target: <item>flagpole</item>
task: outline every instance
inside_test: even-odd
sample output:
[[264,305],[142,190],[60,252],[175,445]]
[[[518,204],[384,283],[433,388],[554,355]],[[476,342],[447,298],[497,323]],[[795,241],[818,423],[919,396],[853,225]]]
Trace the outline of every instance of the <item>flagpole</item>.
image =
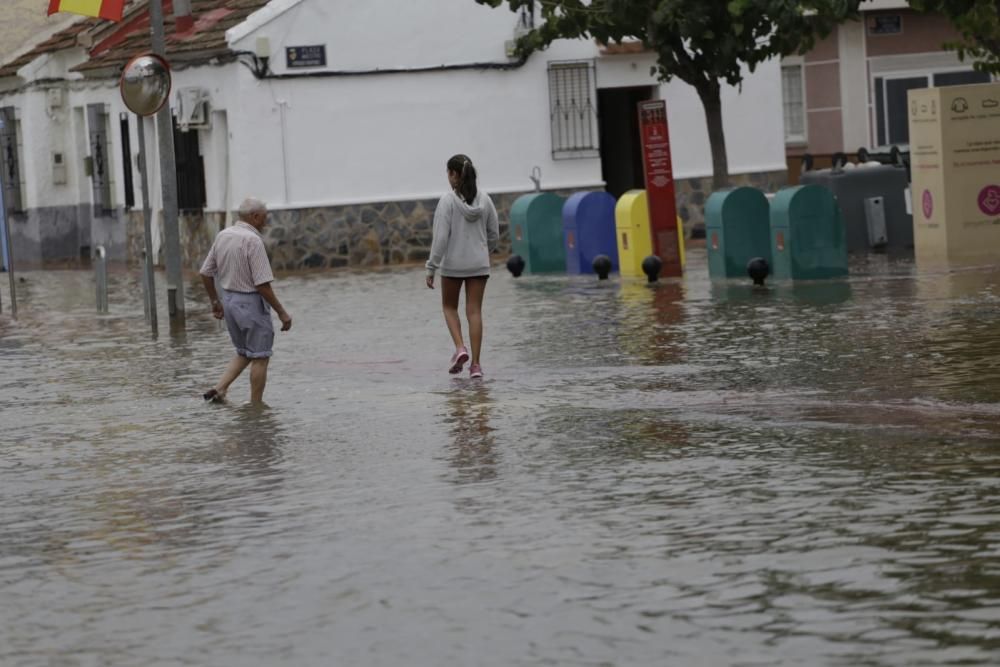
[[[158,113],[156,117],[163,205],[164,245],[168,292],[168,309],[171,323],[183,328],[185,320],[184,287],[178,217],[179,218],[173,120],[169,102]],[[153,52],[162,57],[166,57],[164,18],[162,0],[150,0],[150,14]]]

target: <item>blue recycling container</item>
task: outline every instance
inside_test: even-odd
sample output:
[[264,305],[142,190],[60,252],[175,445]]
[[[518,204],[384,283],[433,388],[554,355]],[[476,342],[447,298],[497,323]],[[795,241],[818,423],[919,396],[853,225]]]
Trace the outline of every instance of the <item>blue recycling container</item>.
[[568,199],[562,210],[564,243],[566,251],[566,262],[567,272],[571,274],[593,274],[593,260],[600,255],[606,255],[612,262],[612,271],[617,272],[619,268],[616,228],[615,209],[617,202],[611,194],[602,191],[576,193]]

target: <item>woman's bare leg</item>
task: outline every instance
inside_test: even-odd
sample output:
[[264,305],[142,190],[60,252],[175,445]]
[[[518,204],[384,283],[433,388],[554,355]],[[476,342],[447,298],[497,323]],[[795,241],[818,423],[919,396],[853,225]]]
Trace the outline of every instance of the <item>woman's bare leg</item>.
[[461,321],[458,312],[458,307],[462,284],[462,280],[445,277],[441,277],[441,283],[442,303],[444,315],[449,332],[453,340],[456,349],[464,344],[462,332]]
[[470,331],[471,347],[471,364],[479,364],[483,335],[482,309],[487,279],[483,278],[466,279],[466,313]]

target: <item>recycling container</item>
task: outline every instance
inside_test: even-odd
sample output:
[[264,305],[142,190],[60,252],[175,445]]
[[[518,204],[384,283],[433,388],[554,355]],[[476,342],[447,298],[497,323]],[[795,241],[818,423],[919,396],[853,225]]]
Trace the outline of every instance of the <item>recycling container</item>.
[[772,201],[770,213],[771,233],[772,274],[775,279],[810,280],[842,277],[848,275],[848,258],[845,229],[837,201],[829,189],[816,185],[806,185],[787,188],[778,192]]
[[618,253],[621,276],[632,277],[643,277],[642,261],[652,253],[652,240],[646,190],[631,190],[622,195],[615,208]]
[[566,254],[563,234],[562,215],[565,199],[552,193],[535,193],[520,197],[512,205],[510,214],[512,242],[512,251],[525,259],[525,273],[543,273],[564,272],[566,268]]
[[611,260],[613,272],[619,270],[615,215],[616,202],[613,196],[606,192],[599,192],[581,192],[573,195],[566,201],[562,213],[567,272],[571,274],[592,274],[593,259],[599,255],[605,255]]
[[[629,277],[645,277],[641,266],[644,259],[653,254],[652,233],[648,209],[648,200],[645,190],[632,190],[625,193],[618,201],[615,210],[618,256],[621,275]],[[677,224],[680,262],[683,268],[686,264],[686,258],[683,221],[678,215]]]
[[[894,166],[881,165],[839,170],[828,169],[803,173],[799,183],[825,186],[832,192],[838,201],[845,224],[848,253],[865,253],[874,250],[885,250],[894,254],[904,254],[913,252],[914,242],[913,217],[907,212],[906,191],[910,187],[906,169]],[[884,224],[884,236],[869,231],[880,224]],[[872,219],[873,212],[884,217],[884,222]],[[872,199],[879,200],[875,207],[881,207],[880,211],[873,208]]]
[[706,236],[710,278],[715,279],[742,278],[747,277],[747,264],[752,258],[760,257],[772,264],[770,232],[770,207],[766,196],[759,190],[748,186],[713,193],[705,204]]

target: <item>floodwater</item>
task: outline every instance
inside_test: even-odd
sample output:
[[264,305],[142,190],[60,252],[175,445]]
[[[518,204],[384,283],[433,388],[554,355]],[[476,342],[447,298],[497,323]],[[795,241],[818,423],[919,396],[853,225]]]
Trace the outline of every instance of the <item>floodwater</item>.
[[245,406],[247,378],[234,385],[229,406],[204,405],[199,399],[232,354],[225,335],[191,287],[187,333],[148,334],[134,275],[111,275],[111,315],[95,315],[90,273],[28,272],[19,286],[20,321],[0,315],[0,666],[187,665],[995,665],[1000,663],[1000,270],[927,275],[881,257],[857,265],[850,281],[768,288],[709,284],[703,251],[694,253],[686,281],[645,284],[561,277],[513,279],[498,269],[487,290],[486,381],[447,376],[448,340],[437,304],[417,269],[284,277],[276,287],[296,321],[292,333],[279,334],[264,411]]

